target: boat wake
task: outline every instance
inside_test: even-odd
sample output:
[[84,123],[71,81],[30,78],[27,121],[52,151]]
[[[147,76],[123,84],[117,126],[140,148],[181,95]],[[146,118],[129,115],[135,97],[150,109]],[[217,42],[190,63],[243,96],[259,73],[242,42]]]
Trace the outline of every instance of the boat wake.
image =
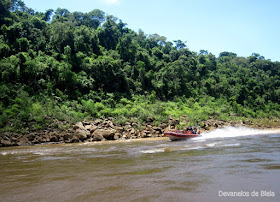
[[231,127],[226,127],[214,130],[210,132],[204,133],[202,133],[202,136],[197,138],[196,137],[196,141],[202,141],[207,139],[220,138],[239,137],[243,136],[247,136],[262,135],[267,134],[280,133],[280,130],[267,130],[255,129],[244,127],[233,127],[229,126]]

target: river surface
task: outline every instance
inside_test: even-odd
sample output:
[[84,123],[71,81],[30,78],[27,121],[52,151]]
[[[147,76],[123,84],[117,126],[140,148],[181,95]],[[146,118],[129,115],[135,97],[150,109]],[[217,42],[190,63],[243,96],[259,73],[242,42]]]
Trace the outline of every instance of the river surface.
[[0,201],[111,201],[255,201],[280,201],[280,131],[266,131],[243,128],[235,128],[229,127],[202,134],[202,137],[194,138],[186,141],[172,142],[167,138],[116,141],[112,142],[101,142],[77,144],[47,145],[24,147],[0,148]]

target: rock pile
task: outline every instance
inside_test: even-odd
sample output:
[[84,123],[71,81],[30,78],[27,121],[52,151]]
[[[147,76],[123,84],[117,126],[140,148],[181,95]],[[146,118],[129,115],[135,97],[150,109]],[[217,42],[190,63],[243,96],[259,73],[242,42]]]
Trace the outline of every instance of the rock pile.
[[[182,120],[170,118],[168,123],[163,123],[158,126],[155,126],[154,121],[151,117],[143,125],[137,122],[131,121],[121,125],[117,125],[112,122],[112,118],[108,118],[106,119],[99,119],[92,121],[85,121],[79,122],[74,125],[70,129],[66,130],[62,130],[54,129],[50,126],[47,130],[25,134],[5,133],[0,135],[0,146],[26,146],[38,144],[48,144],[69,143],[88,142],[108,140],[129,139],[145,138],[156,137],[162,137],[165,130],[176,129],[176,126],[180,124],[180,121],[186,122],[186,120]],[[241,121],[237,122],[229,122],[221,121],[213,119],[208,120],[203,122],[200,131],[202,132],[207,131],[226,126],[236,126],[249,125],[251,124],[247,119],[246,122]]]
[[51,143],[53,144],[58,143],[70,143],[87,142],[109,140],[128,139],[132,139],[154,137],[162,137],[165,129],[168,128],[168,125],[163,123],[159,126],[154,126],[153,122],[148,122],[144,125],[139,123],[131,122],[127,122],[123,125],[116,125],[109,119],[98,119],[92,122],[86,121],[78,122],[70,129],[64,131],[48,129],[48,130],[27,134],[28,135],[10,133],[6,133],[0,136],[0,146],[26,146],[38,144]]

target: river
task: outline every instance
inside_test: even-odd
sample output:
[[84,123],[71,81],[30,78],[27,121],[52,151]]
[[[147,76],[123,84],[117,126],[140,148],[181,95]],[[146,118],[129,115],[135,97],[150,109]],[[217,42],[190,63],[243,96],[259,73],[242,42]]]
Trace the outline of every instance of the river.
[[113,141],[77,144],[45,145],[26,147],[20,147],[0,148],[0,201],[144,201],[255,201],[280,201],[280,130],[271,131],[228,127],[202,134],[202,137],[194,138],[186,141],[172,142],[167,138]]

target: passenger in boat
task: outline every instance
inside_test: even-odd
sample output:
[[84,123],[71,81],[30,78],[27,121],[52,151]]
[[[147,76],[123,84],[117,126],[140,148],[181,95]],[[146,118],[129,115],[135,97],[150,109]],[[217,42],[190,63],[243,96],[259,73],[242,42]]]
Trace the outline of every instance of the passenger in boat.
[[193,130],[191,126],[187,128],[187,131],[192,131]]
[[197,128],[195,126],[193,129],[193,134],[196,134],[197,132]]

